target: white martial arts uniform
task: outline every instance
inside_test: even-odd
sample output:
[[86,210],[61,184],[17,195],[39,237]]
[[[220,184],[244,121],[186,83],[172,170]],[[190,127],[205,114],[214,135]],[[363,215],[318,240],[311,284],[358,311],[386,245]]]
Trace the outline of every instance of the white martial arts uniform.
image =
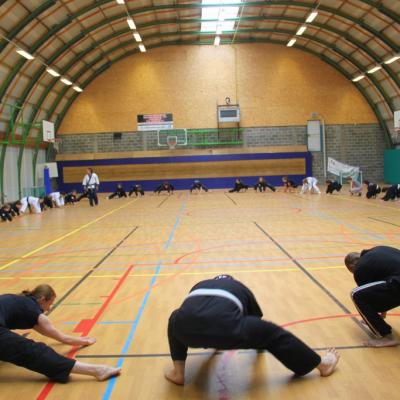
[[53,192],[49,194],[49,195],[54,203],[55,203],[57,207],[65,206],[64,205],[64,198],[61,194],[60,192]]
[[28,205],[32,207],[35,211],[37,213],[41,213],[40,200],[39,198],[31,196],[29,196],[21,199],[22,207],[21,206],[20,211],[21,213],[25,213],[25,212],[28,207]]
[[86,174],[84,177],[82,184],[86,189],[96,189],[99,184],[100,184],[99,179],[96,173],[91,173],[93,174]]
[[320,191],[317,185],[318,181],[316,178],[312,177],[308,177],[304,179],[306,180],[305,184],[304,182],[301,190],[301,194],[302,194],[307,190],[310,192],[313,188],[319,195],[320,193]]

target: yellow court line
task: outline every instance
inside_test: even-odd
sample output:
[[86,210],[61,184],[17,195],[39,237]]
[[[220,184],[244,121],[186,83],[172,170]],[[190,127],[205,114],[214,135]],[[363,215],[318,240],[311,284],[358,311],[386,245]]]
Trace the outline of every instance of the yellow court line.
[[[172,273],[161,273],[156,276],[165,276],[167,277],[177,275],[199,275],[220,274],[224,274],[228,273],[232,274],[243,273],[251,273],[274,272],[300,272],[301,270],[297,268],[284,268],[280,269],[267,269],[245,270],[219,271],[204,271],[194,272]],[[22,277],[18,280],[33,280],[56,279],[73,279],[82,278],[82,276],[73,275],[69,276],[38,276]],[[328,267],[317,267],[305,268],[309,271],[316,271],[332,269],[345,269],[345,266],[332,266]],[[88,277],[89,279],[98,278],[121,278],[122,275],[93,275]],[[131,277],[151,277],[155,274],[150,273],[148,274],[131,274],[127,276]],[[0,280],[10,280],[15,278],[10,276],[8,277],[0,277]]]
[[134,199],[128,203],[113,210],[108,212],[102,216],[97,218],[96,219],[85,224],[60,237],[49,242],[25,254],[20,257],[15,259],[0,267],[0,271],[1,271],[18,262],[54,244],[86,228],[116,212],[134,203],[138,199]]

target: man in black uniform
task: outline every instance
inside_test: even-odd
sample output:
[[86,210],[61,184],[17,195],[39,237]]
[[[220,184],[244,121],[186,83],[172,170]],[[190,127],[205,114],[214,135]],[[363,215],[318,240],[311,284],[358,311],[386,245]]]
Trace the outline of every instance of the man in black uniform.
[[254,185],[254,190],[257,191],[257,189],[261,192],[265,192],[267,187],[274,192],[276,191],[276,188],[268,183],[265,179],[264,177],[259,177],[259,178],[255,186]]
[[77,201],[77,191],[75,190],[70,191],[72,192],[66,193],[63,192],[60,194],[64,196],[64,200],[65,204],[70,204],[75,205],[75,204]]
[[351,252],[345,258],[345,264],[349,271],[354,274],[354,278],[358,287],[352,290],[351,297],[356,307],[365,322],[377,338],[369,340],[366,344],[372,347],[381,347],[394,346],[399,343],[392,335],[392,327],[385,322],[386,312],[400,305],[400,250],[386,246],[378,246],[368,250],[364,250],[360,253]]
[[235,182],[234,188],[230,190],[229,189],[229,193],[238,192],[238,193],[243,189],[245,189],[247,192],[248,187],[249,186],[241,182],[241,181],[238,177]]
[[62,343],[77,346],[87,346],[96,343],[95,339],[86,337],[75,337],[64,334],[56,329],[44,313],[48,311],[56,296],[54,290],[47,284],[37,286],[33,291],[25,291],[19,295],[11,294],[0,295],[0,360],[20,366],[47,376],[50,380],[66,383],[71,373],[90,375],[99,380],[105,380],[120,373],[120,369],[101,365],[82,363],[58,354],[54,350],[43,343],[33,341],[12,331],[14,329],[33,329],[43,335],[54,339]]
[[162,184],[157,187],[154,191],[154,193],[156,193],[159,195],[161,191],[167,191],[169,195],[170,194],[173,194],[174,190],[174,186],[167,181],[164,181]]
[[118,184],[115,192],[109,195],[108,198],[109,199],[111,199],[117,196],[119,197],[117,198],[126,197],[127,197],[127,195],[124,188],[123,188],[122,184]]
[[338,182],[335,180],[326,180],[327,187],[326,190],[326,194],[333,194],[334,191],[340,192],[342,185]]
[[363,182],[367,187],[367,191],[366,196],[368,199],[372,198],[376,198],[377,194],[381,193],[381,189],[380,186],[374,183],[369,182],[368,180],[364,180]]
[[168,327],[168,335],[171,357],[175,367],[165,375],[167,379],[177,384],[184,384],[185,363],[187,356],[188,347],[201,348],[213,348],[222,350],[241,349],[247,349],[268,350],[288,368],[299,375],[304,375],[317,368],[322,376],[327,376],[332,373],[338,361],[339,356],[335,349],[330,349],[326,355],[322,358],[299,339],[289,332],[272,323],[261,319],[263,314],[253,294],[245,285],[228,275],[222,275],[212,279],[203,281],[194,286],[180,308],[174,311],[170,317]]
[[141,184],[134,184],[129,192],[129,198],[134,192],[137,198],[139,194],[142,196],[145,194]]
[[289,179],[288,176],[283,176],[282,179],[283,186],[284,188],[284,192],[288,192],[287,191],[291,192],[291,188],[296,189],[298,186],[294,181]]
[[19,216],[20,214],[20,210],[22,206],[22,204],[20,200],[17,200],[17,201],[10,203],[9,203],[11,207],[11,213],[13,217]]
[[11,222],[12,221],[12,217],[11,208],[10,204],[4,204],[0,209],[0,216],[2,220],[2,221],[6,222],[7,221]]
[[381,199],[385,201],[391,200],[395,200],[397,198],[395,197],[400,197],[400,184],[396,184],[394,185],[389,186],[391,187],[386,187],[382,188],[382,192],[385,193],[385,196]]

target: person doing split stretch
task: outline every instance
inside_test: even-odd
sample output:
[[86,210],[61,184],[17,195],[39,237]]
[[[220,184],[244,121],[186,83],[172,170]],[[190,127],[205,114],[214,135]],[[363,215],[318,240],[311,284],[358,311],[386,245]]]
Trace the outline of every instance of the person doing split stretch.
[[285,192],[289,191],[290,193],[292,188],[296,189],[298,186],[294,181],[289,179],[288,176],[283,176],[282,179],[283,187],[284,187],[283,191]]
[[376,198],[377,194],[381,193],[381,189],[379,185],[374,183],[369,182],[368,180],[364,180],[363,182],[367,187],[367,191],[366,196],[368,199],[372,198]]
[[19,295],[13,294],[0,295],[0,360],[17,365],[47,376],[51,381],[66,383],[71,373],[77,374],[90,375],[101,381],[105,380],[120,373],[120,369],[102,365],[84,363],[62,356],[43,343],[33,341],[12,331],[16,329],[32,329],[45,336],[57,340],[58,342],[74,346],[88,346],[94,344],[97,340],[87,337],[75,337],[64,334],[55,328],[44,313],[49,310],[56,297],[54,290],[47,284],[38,285],[33,291],[25,291]]
[[229,189],[229,193],[237,192],[238,193],[243,189],[245,189],[246,192],[249,186],[241,182],[241,181],[238,177],[235,181],[234,188],[233,187],[230,191]]
[[377,338],[364,343],[371,347],[381,347],[396,346],[399,342],[392,336],[392,328],[385,321],[387,311],[396,307],[400,306],[400,250],[392,247],[384,246],[378,246],[368,250],[364,250],[360,253],[354,252],[348,254],[345,258],[345,264],[347,268],[353,275],[358,287],[354,289],[351,293],[352,300],[367,326]]
[[4,204],[0,209],[0,216],[2,220],[2,221],[6,222],[7,221],[11,222],[12,220],[12,212],[11,205],[9,204]]
[[199,192],[201,192],[203,189],[206,192],[208,192],[208,188],[204,186],[204,184],[199,180],[194,180],[194,181],[190,189],[190,193],[192,193],[194,189],[195,190]]
[[276,188],[268,183],[265,179],[264,177],[259,177],[259,178],[255,186],[254,185],[254,190],[257,191],[257,189],[261,192],[265,192],[267,187],[274,192],[276,191]]
[[339,193],[341,191],[342,185],[338,182],[335,180],[326,180],[327,187],[326,190],[326,194],[334,194],[332,193],[336,190]]
[[168,326],[168,335],[171,357],[173,361],[173,369],[166,373],[165,377],[176,384],[183,385],[188,347],[199,348],[211,348],[223,350],[242,349],[248,349],[267,350],[297,375],[304,375],[317,368],[322,376],[331,375],[340,357],[335,349],[330,349],[325,356],[321,357],[293,334],[272,323],[261,319],[263,314],[253,294],[245,285],[228,275],[222,275],[212,279],[202,281],[193,287],[181,306],[170,315]]
[[144,194],[145,194],[141,184],[134,184],[129,192],[129,198],[134,192],[137,198],[139,195],[144,196]]
[[386,194],[380,199],[386,201],[392,200],[396,200],[395,199],[400,197],[400,184],[395,184],[388,187],[386,187],[382,188],[382,192]]
[[123,184],[118,184],[114,193],[111,194],[106,198],[111,199],[115,197],[121,198],[123,197],[127,197],[126,191],[125,190],[122,185]]
[[158,195],[162,192],[160,191],[167,191],[168,195],[173,194],[174,190],[174,186],[167,181],[164,181],[162,184],[157,187],[154,191],[154,193],[157,193]]
[[[87,173],[84,177],[82,184],[84,188],[84,192],[86,192],[89,199],[90,206],[93,207],[94,205],[98,206],[98,198],[97,193],[99,185],[100,184],[99,179],[96,173],[94,173],[92,168],[87,168]],[[79,198],[78,202],[81,199]]]

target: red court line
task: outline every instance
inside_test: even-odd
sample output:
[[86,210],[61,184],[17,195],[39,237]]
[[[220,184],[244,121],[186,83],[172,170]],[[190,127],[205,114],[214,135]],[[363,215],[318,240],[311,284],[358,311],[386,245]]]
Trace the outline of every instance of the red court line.
[[[342,318],[356,317],[360,317],[360,314],[356,313],[354,314],[340,314],[324,316],[315,317],[306,319],[289,322],[282,325],[281,326],[281,327],[286,328],[290,326],[301,324],[314,322],[316,321],[333,319]],[[396,316],[396,317],[400,316],[400,313],[389,313],[391,314],[387,314],[387,316]]]
[[[81,333],[81,336],[87,336],[93,327],[107,308],[114,297],[130,273],[134,266],[132,264],[118,281],[116,285],[103,304],[95,315],[92,319],[86,319],[82,320],[74,330],[74,332]],[[55,384],[54,382],[48,382],[39,394],[36,400],[45,400]],[[74,346],[71,350],[66,356],[70,358],[73,358],[80,347]]]

